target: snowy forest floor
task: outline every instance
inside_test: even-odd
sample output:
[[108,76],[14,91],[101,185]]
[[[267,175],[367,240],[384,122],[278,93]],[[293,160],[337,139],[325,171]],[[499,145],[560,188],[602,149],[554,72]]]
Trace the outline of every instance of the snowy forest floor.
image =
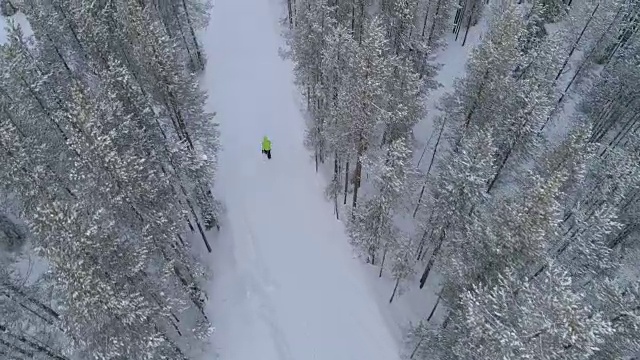
[[[202,40],[210,62],[202,83],[210,92],[210,111],[216,111],[221,133],[221,150],[215,191],[227,208],[220,233],[215,242],[213,258],[204,257],[214,274],[210,291],[209,313],[216,329],[212,341],[212,348],[203,358],[228,360],[279,359],[398,359],[399,347],[383,317],[358,259],[354,257],[342,224],[333,218],[331,205],[323,198],[325,181],[317,176],[303,143],[305,124],[295,99],[297,91],[293,84],[292,64],[279,58],[278,50],[283,44],[278,19],[280,3],[263,0],[231,1],[219,0],[214,5],[211,22]],[[273,159],[267,160],[260,152],[260,141],[265,134],[273,140]]]

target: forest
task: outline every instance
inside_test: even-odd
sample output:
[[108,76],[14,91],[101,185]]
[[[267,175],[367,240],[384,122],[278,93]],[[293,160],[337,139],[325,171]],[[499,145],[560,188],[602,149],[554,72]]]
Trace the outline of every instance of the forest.
[[[624,359],[640,350],[640,298],[638,277],[640,189],[639,97],[640,71],[639,2],[634,0],[595,1],[421,0],[288,0],[287,35],[298,87],[304,97],[308,126],[306,143],[319,170],[332,178],[325,194],[334,205],[334,214],[347,223],[351,240],[365,262],[396,281],[389,302],[398,297],[398,290],[423,286],[434,273],[440,276],[435,304],[423,304],[429,315],[415,321],[405,334],[406,357],[414,359]],[[486,27],[464,70],[433,109],[426,105],[431,94],[441,86],[434,78],[443,65],[435,60],[442,48],[465,45],[471,27]],[[426,118],[431,122],[431,134],[414,133],[414,127]],[[428,149],[416,145],[430,136]],[[443,316],[432,316],[438,307],[446,309]]]
[[[402,299],[416,293],[428,294],[402,328],[401,358],[415,360],[569,359],[638,359],[640,348],[640,0],[276,0],[283,15],[278,24],[284,43],[279,55],[291,62],[301,113],[310,165],[320,180],[336,224],[343,224],[357,259],[379,283],[390,284],[381,305],[409,307]],[[228,55],[208,52],[210,15],[216,5],[206,0],[0,0],[5,25],[0,51],[0,359],[74,360],[79,359],[198,359],[217,335],[209,306],[214,296],[239,306],[217,310],[256,311],[239,300],[255,297],[281,352],[303,319],[277,318],[275,308],[292,304],[277,289],[308,290],[320,285],[296,278],[297,272],[325,280],[354,279],[351,268],[322,235],[327,223],[262,223],[238,210],[245,219],[227,217],[225,201],[215,192],[223,133],[203,82],[209,58]],[[235,294],[211,294],[211,274],[208,255],[227,250],[215,246],[218,239],[250,242],[252,254],[243,254],[247,271]],[[269,200],[289,188],[237,190],[233,209],[241,209],[244,192]],[[316,320],[342,313],[318,301],[298,305]],[[269,238],[277,230],[279,235],[321,233],[317,238],[282,242]],[[302,172],[288,171],[282,176],[293,191],[301,191]],[[283,71],[271,63],[259,68],[263,49],[256,49],[255,68]],[[287,156],[278,146],[288,142],[274,139],[274,163]],[[275,267],[290,259],[304,261],[297,270]],[[240,174],[254,163],[229,157]],[[232,345],[244,348],[263,344],[256,337]],[[261,249],[264,244],[296,244],[290,249]],[[301,269],[319,258],[327,269]],[[250,28],[244,30],[259,41],[272,39]],[[466,58],[442,55],[452,49],[464,49]],[[464,63],[463,72],[446,72],[452,62]],[[222,33],[234,47],[220,48],[237,51],[234,34]],[[279,209],[275,203],[273,210],[289,214],[310,209]],[[227,166],[227,184],[254,178],[233,178]],[[270,280],[267,269],[290,277]],[[229,108],[251,108],[242,98]],[[347,308],[363,297],[342,300]],[[304,323],[312,330],[336,331]],[[252,226],[266,231],[254,236]]]
[[2,3],[7,16],[17,9],[25,15],[34,36],[26,36],[21,26],[8,18],[5,42],[0,48],[0,109],[0,327],[0,359],[188,359],[191,345],[209,336],[212,326],[203,309],[206,298],[202,285],[205,274],[189,250],[190,232],[199,232],[207,243],[205,231],[216,226],[220,205],[209,189],[214,176],[217,147],[217,131],[212,115],[202,108],[207,96],[199,87],[197,74],[204,69],[206,59],[195,33],[208,23],[208,6],[198,0],[168,1],[123,1],[27,0]]

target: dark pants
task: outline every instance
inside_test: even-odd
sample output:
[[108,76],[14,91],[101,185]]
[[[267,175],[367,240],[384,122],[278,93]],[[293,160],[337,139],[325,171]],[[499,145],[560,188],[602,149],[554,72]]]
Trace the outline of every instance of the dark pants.
[[270,158],[271,160],[271,150],[262,150],[262,153],[266,154],[269,160]]

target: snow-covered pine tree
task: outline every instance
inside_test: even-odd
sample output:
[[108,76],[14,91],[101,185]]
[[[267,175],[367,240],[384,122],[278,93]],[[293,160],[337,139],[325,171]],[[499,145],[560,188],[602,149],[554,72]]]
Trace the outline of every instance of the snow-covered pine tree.
[[353,59],[357,48],[357,44],[351,35],[350,30],[338,23],[333,26],[328,26],[328,32],[325,40],[326,44],[322,54],[322,79],[319,94],[325,107],[327,123],[323,126],[321,135],[328,156],[333,156],[333,176],[326,193],[334,201],[334,210],[339,218],[338,199],[343,192],[342,202],[346,205],[349,176],[350,147],[348,133],[351,121],[349,105],[349,94],[347,90],[348,81],[352,78],[349,74],[352,70],[352,64],[348,59]]
[[622,358],[634,355],[640,346],[640,285],[637,279],[630,279],[619,273],[616,278],[600,279],[587,289],[587,293],[592,291],[597,293],[589,298],[611,323],[614,332],[607,335],[594,354],[593,359],[602,360],[613,358]]
[[[76,98],[69,105],[69,113],[59,112],[52,116],[58,120],[66,119],[78,132],[69,133],[68,145],[80,155],[65,164],[67,177],[73,186],[73,196],[65,195],[62,187],[56,183],[43,183],[34,175],[17,178],[8,173],[4,180],[16,189],[32,188],[32,191],[21,191],[20,195],[29,206],[25,215],[35,235],[36,244],[53,268],[57,298],[63,308],[64,329],[81,352],[96,358],[119,356],[142,358],[183,357],[182,352],[169,337],[174,316],[182,311],[180,304],[185,302],[186,295],[174,273],[175,260],[164,257],[162,248],[177,240],[169,238],[178,232],[179,213],[172,208],[172,202],[157,196],[167,184],[157,170],[135,155],[135,148],[121,154],[118,148],[119,136],[131,136],[130,122],[119,123],[116,128],[104,133],[113,124],[106,120],[118,114],[101,102],[95,109],[77,92]],[[13,138],[24,139],[15,125],[8,123],[3,128],[2,145],[14,160],[12,169],[22,169],[29,174],[26,165],[34,155],[24,141],[8,140]]]
[[462,44],[464,46],[471,26],[475,26],[478,22],[487,2],[484,0],[458,0],[458,8],[455,15],[454,24],[454,31],[457,40],[463,27],[465,28]]
[[329,91],[331,83],[324,84],[325,78],[323,74],[323,51],[327,50],[326,37],[335,21],[331,16],[331,9],[327,6],[326,1],[308,0],[301,3],[295,18],[296,26],[290,35],[289,44],[293,55],[296,84],[306,97],[307,108],[311,117],[305,143],[315,152],[316,171],[327,155],[326,140],[323,133],[325,128],[330,120],[328,116],[330,96]]
[[[563,195],[560,191],[571,177],[584,166],[584,147],[576,146],[575,151],[565,152],[563,167],[527,172],[518,183],[518,191],[493,197],[473,209],[462,223],[450,231],[446,242],[440,246],[440,260],[435,266],[444,279],[443,288],[439,296],[451,309],[456,310],[460,306],[459,296],[474,287],[488,284],[497,279],[506,269],[510,269],[520,277],[526,277],[532,267],[547,259],[547,251],[560,235],[561,209],[559,202]],[[425,330],[416,329],[422,337],[434,335],[426,335]],[[584,130],[581,144],[585,144]],[[416,345],[421,349],[426,345]]]
[[[212,196],[210,186],[215,176],[218,130],[212,120],[213,114],[205,111],[207,96],[205,92],[199,88],[199,83],[196,74],[191,73],[179,62],[179,55],[172,44],[163,34],[158,21],[148,14],[149,8],[141,8],[134,2],[124,2],[119,7],[119,13],[123,23],[123,32],[143,46],[132,47],[131,53],[138,63],[136,66],[144,70],[144,81],[141,85],[155,100],[162,107],[160,114],[168,118],[178,140],[187,144],[188,155],[192,166],[184,171],[190,182],[183,184],[191,198],[196,200],[206,229],[217,226],[220,209],[220,205]],[[203,238],[206,238],[197,217],[195,219],[196,223]]]
[[406,55],[414,48],[415,24],[415,17],[417,12],[418,0],[382,0],[380,3],[380,16],[387,30],[387,35],[389,39],[389,49],[391,54],[400,55]]
[[[622,20],[628,9],[624,1],[613,0],[606,2],[594,2],[588,1],[575,3],[559,25],[559,29],[554,31],[555,36],[563,38],[564,45],[557,51],[557,55],[562,59],[562,64],[556,71],[555,80],[560,92],[552,114],[542,128],[546,127],[548,121],[562,114],[566,99],[570,99],[572,94],[582,91],[590,86],[590,79],[599,77],[596,62],[602,61],[603,53],[608,52],[605,48],[621,25]],[[537,18],[541,17],[539,9],[534,9],[532,16]]]
[[175,1],[153,0],[144,1],[149,4],[153,3],[153,7],[164,25],[165,32],[177,43],[183,47],[190,69],[194,71],[203,71],[206,64],[206,58],[198,38],[197,37],[197,32],[205,28],[209,21],[209,11],[212,6],[209,0],[181,0]]
[[491,155],[495,152],[492,135],[488,130],[478,128],[474,126],[477,130],[471,131],[467,137],[461,140],[457,151],[449,150],[438,164],[438,170],[431,189],[432,195],[432,201],[429,205],[433,215],[427,225],[431,229],[433,248],[421,277],[419,287],[423,287],[435,263],[439,259],[443,244],[456,234],[464,230],[476,208],[484,202],[487,196],[486,191],[486,183],[495,171]]
[[390,304],[402,291],[401,281],[402,281],[415,273],[415,263],[416,259],[415,248],[411,237],[406,236],[398,238],[393,253],[391,272],[392,276],[395,281],[395,283],[389,302]]
[[[25,219],[32,227],[39,250],[52,265],[56,294],[65,331],[80,351],[95,357],[116,355],[137,358],[182,358],[183,350],[176,345],[175,338],[192,331],[177,324],[185,307],[202,312],[203,293],[197,287],[198,269],[187,253],[182,237],[184,216],[188,213],[184,200],[190,192],[179,186],[194,183],[189,181],[176,184],[180,173],[193,177],[203,162],[197,158],[189,160],[193,153],[186,143],[179,144],[176,133],[164,132],[162,125],[170,124],[170,118],[156,114],[153,99],[118,61],[111,59],[94,59],[89,51],[86,64],[95,74],[91,87],[84,84],[82,76],[76,76],[67,88],[54,90],[46,66],[49,59],[63,58],[49,52],[60,48],[53,46],[28,49],[18,30],[10,31],[10,43],[2,48],[0,64],[8,75],[2,79],[1,100],[3,104],[2,141],[7,166],[3,166],[2,179],[19,197]],[[203,313],[195,335],[205,335],[207,330],[206,318]],[[170,167],[172,161],[182,158],[186,168]],[[75,67],[55,74],[71,74]],[[105,336],[116,341],[107,343]]]
[[[584,299],[591,307],[602,313],[604,318],[610,321],[615,332],[606,335],[593,358],[607,358],[616,354],[620,357],[630,354],[637,346],[637,322],[634,317],[637,313],[639,301],[634,288],[635,280],[629,280],[628,272],[638,268],[634,256],[638,249],[635,241],[629,241],[629,237],[633,238],[633,228],[635,212],[629,212],[633,194],[638,185],[637,150],[617,148],[606,157],[592,156],[596,147],[588,143],[591,128],[587,126],[578,126],[557,152],[542,162],[542,168],[548,170],[566,167],[566,155],[580,150],[586,166],[570,176],[576,183],[566,187],[570,194],[558,240],[550,244],[549,255],[557,264],[561,264],[573,280],[574,291],[585,294]],[[538,279],[549,265],[543,265],[531,276],[531,281],[545,281]],[[630,265],[623,268],[622,263]]]
[[451,21],[453,8],[454,8],[454,1],[448,0],[420,0],[421,16],[421,29],[420,34],[425,46],[433,52],[442,46],[444,46],[443,37],[446,32],[450,30],[453,25]]
[[543,281],[530,283],[517,276],[517,272],[507,271],[490,285],[477,287],[462,296],[460,309],[451,314],[450,324],[439,337],[447,339],[440,344],[437,338],[426,342],[434,345],[441,358],[468,359],[522,358],[527,359],[589,359],[607,335],[612,333],[611,321],[590,307],[584,300],[584,294],[573,292],[571,278],[560,268],[553,267],[550,272],[545,273]]
[[456,142],[460,141],[471,124],[481,125],[492,124],[495,116],[500,114],[503,105],[502,97],[506,95],[505,90],[512,86],[515,80],[511,74],[517,64],[522,62],[522,56],[519,46],[519,40],[525,33],[526,29],[522,15],[514,4],[503,5],[495,4],[492,8],[492,16],[488,31],[482,43],[474,50],[466,68],[466,76],[454,84],[454,92],[443,99],[443,109],[449,129],[447,133],[449,138]]
[[567,5],[567,0],[542,0],[540,1],[533,2],[533,10],[540,14],[542,18],[545,22],[556,22],[564,17],[569,9]]
[[515,195],[491,198],[491,202],[479,207],[467,221],[459,226],[459,230],[451,233],[441,250],[441,258],[436,267],[446,280],[447,297],[453,295],[454,299],[447,299],[449,303],[455,303],[458,296],[472,286],[489,283],[495,279],[507,268],[512,268],[520,276],[527,276],[530,268],[545,259],[549,243],[560,235],[558,225],[561,220],[560,207],[557,201],[559,189],[566,180],[568,171],[562,170],[545,179],[533,173],[528,173],[529,183]]
[[348,98],[347,103],[350,109],[349,140],[353,147],[351,151],[354,155],[355,163],[353,181],[352,211],[356,209],[359,190],[362,178],[362,161],[370,146],[379,143],[377,130],[391,114],[383,108],[390,98],[385,88],[392,73],[390,64],[385,55],[388,42],[385,37],[383,26],[377,17],[365,23],[362,39],[353,59],[353,71],[349,75],[346,91]]
[[[607,268],[606,262],[602,263],[589,255],[593,250],[595,255],[601,256],[602,251],[596,251],[600,247],[607,247],[611,249],[617,249],[632,237],[637,226],[637,189],[640,184],[640,167],[638,167],[638,149],[635,141],[630,141],[627,145],[609,150],[606,156],[595,156],[587,170],[586,180],[574,197],[574,203],[565,216],[564,221],[565,228],[563,241],[555,248],[555,255],[565,259],[570,262],[567,266],[584,275],[592,271],[598,272],[597,267]],[[603,235],[593,239],[594,229],[604,228],[609,230]]]
[[386,106],[389,114],[385,119],[385,127],[382,139],[383,143],[389,143],[399,138],[413,139],[413,127],[426,113],[423,81],[420,78],[418,73],[414,71],[409,59],[399,56],[394,56],[390,58],[392,75],[388,79],[387,88],[388,100]]
[[[3,357],[20,359],[24,356],[31,356],[35,358],[66,360],[69,351],[65,349],[70,344],[60,329],[60,320],[57,312],[50,313],[47,298],[50,281],[44,276],[39,276],[35,281],[26,278],[25,274],[17,270],[18,261],[25,258],[25,253],[30,250],[25,228],[14,221],[16,217],[12,214],[0,214],[0,331],[3,335],[0,344],[0,353]],[[11,206],[12,199],[6,198],[4,203],[0,203],[0,208],[7,209]],[[10,189],[1,189],[6,194]]]
[[403,198],[408,177],[409,161],[411,153],[403,138],[394,141],[383,149],[375,158],[369,154],[363,161],[365,171],[373,176],[372,183],[374,193],[361,204],[354,212],[354,216],[349,227],[352,242],[367,258],[367,262],[375,265],[381,251],[380,272],[380,277],[384,268],[388,253],[394,253],[404,236],[394,223],[394,217],[395,210]]
[[[91,3],[73,3],[66,0],[56,0],[50,4],[31,2],[28,15],[32,22],[47,21],[45,25],[38,24],[34,29],[46,29],[52,19],[64,19],[66,33],[74,34],[72,44],[77,44],[76,48],[67,49],[68,55],[78,63],[77,69],[73,67],[76,79],[85,79],[89,82],[95,82],[98,74],[108,69],[110,62],[115,59],[126,67],[145,97],[149,97],[154,103],[153,109],[162,120],[168,140],[186,143],[191,163],[186,173],[190,177],[182,185],[190,198],[200,206],[197,210],[203,221],[203,225],[198,217],[194,218],[203,237],[205,228],[216,226],[220,205],[211,195],[209,186],[214,176],[217,146],[217,132],[210,113],[203,111],[207,95],[199,89],[197,76],[190,72],[180,59],[180,51],[170,37],[166,36],[156,12],[150,5],[143,7],[138,3],[125,2]],[[52,43],[54,49],[65,49],[64,36],[47,37],[47,31],[36,31],[36,36],[43,38],[43,43]],[[83,28],[82,32],[74,31],[78,28]]]
[[599,63],[610,64],[613,59],[621,56],[625,57],[625,51],[628,45],[638,41],[638,22],[640,18],[640,10],[634,1],[629,1],[619,0],[603,4],[612,8],[617,6],[618,9],[613,16],[613,19],[609,29],[604,36],[603,42],[600,44],[599,53],[595,60]]
[[[527,41],[526,50],[521,47],[523,68],[498,85],[494,90],[502,94],[497,96],[503,99],[487,125],[494,129],[498,150],[495,155],[496,167],[496,173],[488,184],[487,191],[491,192],[505,175],[516,173],[520,166],[528,162],[539,153],[542,140],[538,133],[542,125],[547,121],[555,106],[555,94],[554,81],[555,71],[559,68],[561,60],[558,56],[558,50],[562,45],[562,40],[559,36],[548,35],[542,39]],[[537,31],[537,26],[530,26],[527,33],[523,34],[523,38],[534,39],[536,35],[528,33]],[[534,20],[528,19],[529,23]]]

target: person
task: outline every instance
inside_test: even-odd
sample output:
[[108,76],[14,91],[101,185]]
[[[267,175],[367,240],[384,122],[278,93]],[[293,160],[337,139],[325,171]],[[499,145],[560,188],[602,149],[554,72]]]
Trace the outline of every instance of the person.
[[271,142],[266,135],[263,137],[262,146],[262,153],[266,154],[268,159],[271,159]]

